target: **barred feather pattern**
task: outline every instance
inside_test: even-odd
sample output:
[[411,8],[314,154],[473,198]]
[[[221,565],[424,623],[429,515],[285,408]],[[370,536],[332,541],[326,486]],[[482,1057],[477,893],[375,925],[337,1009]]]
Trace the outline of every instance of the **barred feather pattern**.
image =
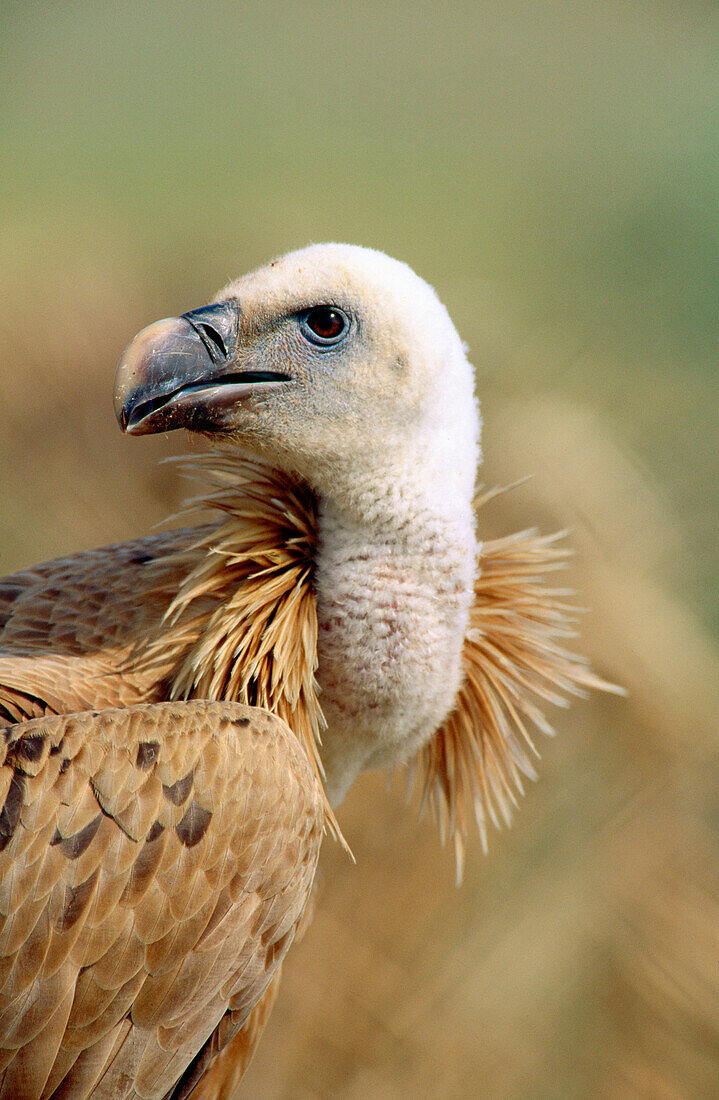
[[[585,659],[567,650],[562,640],[575,635],[576,609],[566,601],[572,590],[547,587],[547,577],[565,565],[572,552],[559,544],[565,532],[542,537],[533,529],[482,544],[473,605],[463,650],[464,678],[455,707],[437,733],[410,765],[407,787],[420,789],[420,816],[429,803],[438,822],[442,842],[449,836],[454,846],[458,883],[462,876],[466,840],[473,818],[477,824],[483,849],[487,850],[488,821],[496,827],[510,822],[512,809],[523,792],[523,778],[536,778],[532,760],[538,757],[532,730],[551,736],[555,732],[541,709],[543,703],[566,707],[569,695],[585,695],[587,688],[622,692],[593,673]],[[476,500],[479,507],[488,497]]]

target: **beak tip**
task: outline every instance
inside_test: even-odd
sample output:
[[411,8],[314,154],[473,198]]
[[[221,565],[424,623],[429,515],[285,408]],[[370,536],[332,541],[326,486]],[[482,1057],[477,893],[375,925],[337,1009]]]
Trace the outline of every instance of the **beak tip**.
[[183,337],[190,327],[179,318],[165,318],[148,326],[135,336],[123,351],[115,371],[114,386],[114,406],[116,418],[122,432],[126,434],[139,434],[133,430],[132,413],[145,389],[152,389],[162,381],[165,370],[163,359],[163,350],[172,339],[179,335]]

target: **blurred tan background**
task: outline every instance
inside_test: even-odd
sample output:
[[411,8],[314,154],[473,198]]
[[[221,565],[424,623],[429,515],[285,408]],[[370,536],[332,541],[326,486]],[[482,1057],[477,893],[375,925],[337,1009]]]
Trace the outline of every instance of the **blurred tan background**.
[[178,505],[183,485],[156,461],[189,445],[181,438],[124,440],[115,425],[110,401],[113,367],[128,338],[149,321],[206,303],[227,279],[309,240],[339,239],[377,247],[405,260],[436,286],[470,347],[485,418],[485,484],[534,479],[487,507],[480,523],[488,536],[536,524],[547,530],[568,526],[577,554],[568,577],[587,607],[581,642],[600,672],[628,686],[628,700],[593,698],[562,715],[511,831],[493,836],[488,857],[473,846],[462,889],[454,889],[451,856],[403,798],[402,782],[368,775],[353,790],[340,816],[358,866],[327,844],[314,924],[288,958],[281,997],[241,1095],[275,1098],[690,1098],[719,1096],[719,797],[717,793],[717,559],[719,344],[719,9],[708,2],[436,3],[82,3],[0,3],[0,458],[0,570],[146,532]]

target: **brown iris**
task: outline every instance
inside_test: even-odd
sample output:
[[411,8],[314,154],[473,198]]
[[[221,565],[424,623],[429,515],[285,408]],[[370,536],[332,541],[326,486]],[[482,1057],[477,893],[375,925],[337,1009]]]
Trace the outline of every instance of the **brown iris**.
[[334,343],[342,337],[348,325],[348,320],[344,313],[336,307],[322,305],[315,307],[308,312],[304,320],[304,324],[310,335],[314,337],[319,343]]

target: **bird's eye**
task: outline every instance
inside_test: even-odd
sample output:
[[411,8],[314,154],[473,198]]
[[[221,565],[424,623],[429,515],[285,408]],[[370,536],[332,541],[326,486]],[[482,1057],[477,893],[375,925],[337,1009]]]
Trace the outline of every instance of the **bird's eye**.
[[303,316],[301,324],[304,335],[314,344],[325,345],[337,344],[346,334],[349,328],[349,319],[343,311],[334,306],[323,305],[312,308]]

